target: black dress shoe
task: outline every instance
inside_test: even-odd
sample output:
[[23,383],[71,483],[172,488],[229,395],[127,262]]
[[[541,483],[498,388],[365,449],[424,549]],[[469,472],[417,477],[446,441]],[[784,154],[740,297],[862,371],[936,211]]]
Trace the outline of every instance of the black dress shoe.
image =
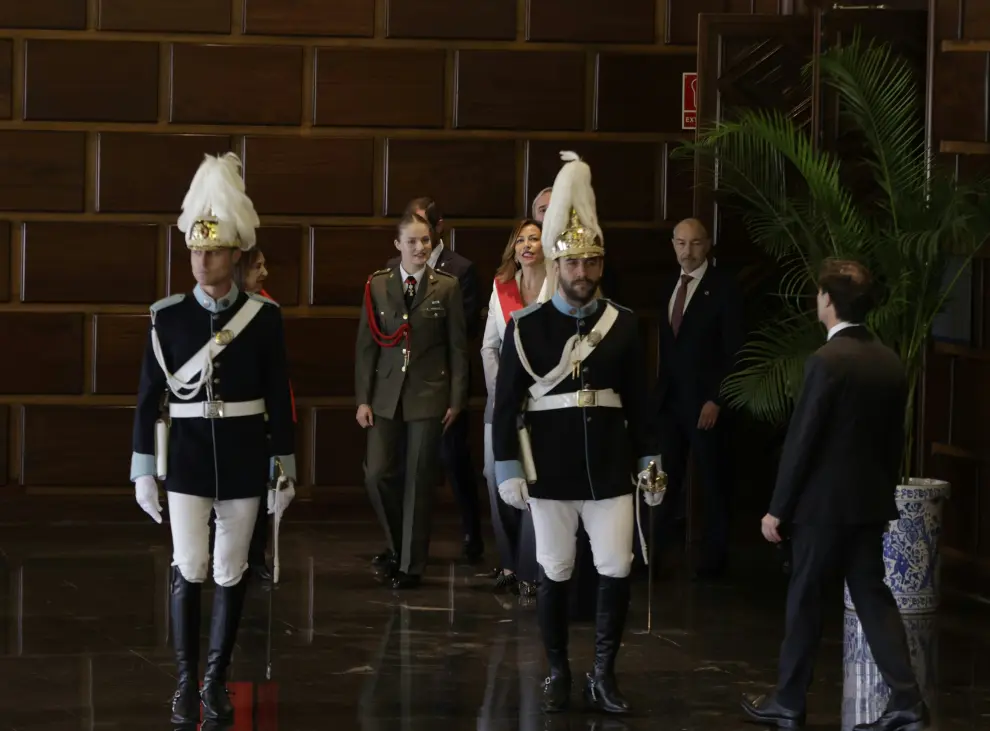
[[854,731],[921,731],[929,726],[930,720],[928,708],[924,703],[920,702],[908,710],[888,710],[877,720],[868,724],[859,724],[854,727]]
[[395,590],[413,589],[419,587],[422,581],[421,576],[408,574],[399,571],[392,580],[391,587]]
[[396,554],[390,549],[386,549],[382,552],[372,558],[372,565],[376,568],[384,568],[388,564],[397,560]]
[[745,694],[742,699],[741,708],[750,721],[768,726],[773,726],[784,729],[801,729],[805,723],[805,713],[796,711],[786,708],[777,702],[773,696]]

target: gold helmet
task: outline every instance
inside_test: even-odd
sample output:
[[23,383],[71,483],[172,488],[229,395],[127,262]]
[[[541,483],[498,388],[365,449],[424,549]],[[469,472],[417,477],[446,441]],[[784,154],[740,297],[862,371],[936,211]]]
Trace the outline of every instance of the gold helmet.
[[565,163],[559,172],[553,184],[550,202],[545,215],[542,230],[542,242],[547,268],[547,278],[540,300],[550,299],[557,288],[557,276],[553,262],[559,259],[590,258],[605,256],[602,230],[598,223],[594,190],[591,184],[591,171],[589,166],[573,151],[561,151],[560,156]]
[[245,194],[245,186],[240,173],[241,161],[235,153],[228,153],[222,156],[206,155],[192,181],[182,204],[182,212],[178,220],[178,229],[184,233],[187,246],[190,250],[211,251],[233,249],[249,250],[256,245],[256,230],[260,222],[251,199]]

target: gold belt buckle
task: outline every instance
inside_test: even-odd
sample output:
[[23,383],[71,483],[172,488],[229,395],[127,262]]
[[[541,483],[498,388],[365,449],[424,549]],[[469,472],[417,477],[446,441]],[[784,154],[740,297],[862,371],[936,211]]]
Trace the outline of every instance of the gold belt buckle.
[[224,401],[203,401],[203,418],[208,419],[212,419],[223,418],[224,414],[223,409],[224,405]]
[[583,389],[578,392],[578,406],[584,408],[597,406],[597,392],[589,389]]

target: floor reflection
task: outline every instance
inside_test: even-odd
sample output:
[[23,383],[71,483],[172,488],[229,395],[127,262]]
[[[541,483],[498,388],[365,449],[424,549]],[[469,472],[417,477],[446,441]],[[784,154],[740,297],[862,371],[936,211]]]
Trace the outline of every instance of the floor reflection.
[[[574,711],[559,717],[543,717],[538,707],[545,668],[533,608],[492,596],[479,569],[457,565],[459,546],[455,519],[438,518],[435,558],[421,590],[399,596],[376,583],[367,565],[381,542],[370,511],[357,504],[344,511],[307,510],[283,532],[281,584],[272,592],[252,587],[230,673],[230,688],[238,714],[234,728],[255,731],[393,730],[564,731],[667,729],[744,729],[736,710],[741,692],[767,689],[775,679],[786,583],[763,546],[740,551],[737,578],[725,585],[696,585],[680,578],[655,585],[653,633],[646,633],[646,581],[638,581],[618,669],[619,684],[636,711],[629,719],[608,719],[582,711],[579,681],[593,660],[593,626],[576,623],[571,630]],[[0,730],[77,731],[167,729],[168,705],[175,679],[168,634],[168,526],[153,526],[122,511],[119,519],[82,504],[69,520],[5,516],[0,527]],[[946,601],[938,619],[916,618],[908,623],[915,663],[942,731],[990,726],[990,640],[984,611]],[[811,727],[833,729],[872,719],[884,703],[883,686],[854,617],[842,619],[841,594],[836,594],[809,701]],[[208,611],[201,632],[205,652]],[[213,600],[206,590],[204,608]]]

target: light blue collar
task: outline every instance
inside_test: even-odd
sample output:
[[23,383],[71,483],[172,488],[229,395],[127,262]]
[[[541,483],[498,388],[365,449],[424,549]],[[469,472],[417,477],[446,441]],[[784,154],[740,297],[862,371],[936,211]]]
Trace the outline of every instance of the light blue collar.
[[577,319],[582,319],[590,316],[597,312],[599,302],[596,298],[583,307],[577,308],[566,302],[558,291],[553,296],[551,301],[558,311],[564,314]]
[[239,294],[239,290],[236,283],[232,282],[230,291],[219,300],[215,300],[203,291],[201,287],[197,284],[193,292],[196,302],[202,307],[212,313],[216,313],[224,311],[234,305],[238,298]]

